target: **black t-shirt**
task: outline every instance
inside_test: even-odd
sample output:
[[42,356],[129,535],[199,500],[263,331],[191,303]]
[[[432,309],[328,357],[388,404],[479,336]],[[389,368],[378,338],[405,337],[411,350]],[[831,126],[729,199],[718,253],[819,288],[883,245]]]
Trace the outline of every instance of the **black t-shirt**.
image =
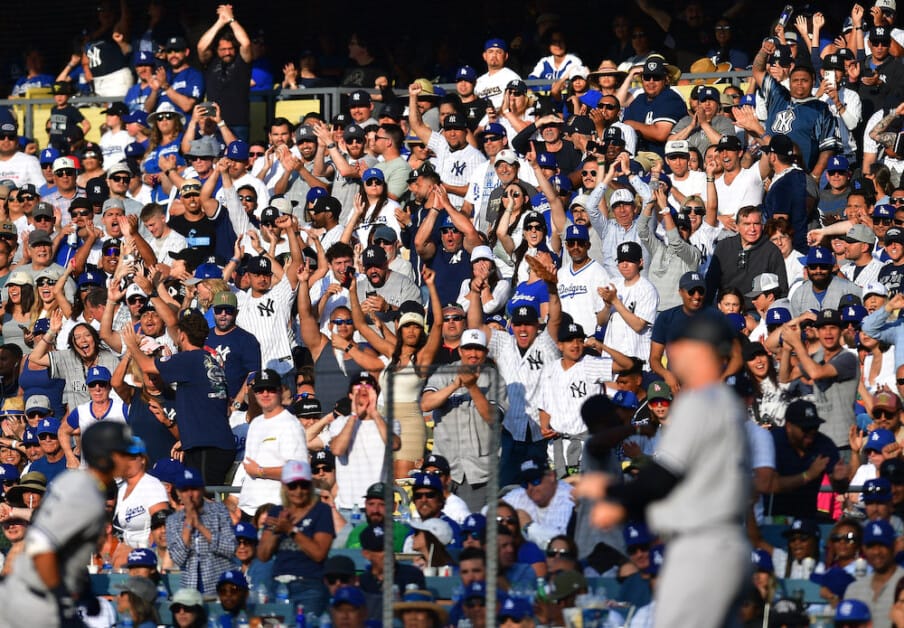
[[205,73],[205,81],[208,100],[219,104],[222,119],[230,126],[249,126],[250,120],[249,94],[250,90],[251,66],[243,60],[237,53],[235,59],[232,63],[226,64],[216,56],[207,67]]
[[119,47],[111,38],[106,38],[91,42],[86,47],[86,54],[91,72],[94,77],[102,77],[111,74],[128,66],[128,60]]
[[168,223],[171,228],[186,238],[189,247],[200,250],[204,257],[215,256],[223,260],[228,260],[232,255],[236,237],[227,213],[220,208],[214,218],[204,217],[201,221],[192,222],[186,219],[184,215],[171,217]]

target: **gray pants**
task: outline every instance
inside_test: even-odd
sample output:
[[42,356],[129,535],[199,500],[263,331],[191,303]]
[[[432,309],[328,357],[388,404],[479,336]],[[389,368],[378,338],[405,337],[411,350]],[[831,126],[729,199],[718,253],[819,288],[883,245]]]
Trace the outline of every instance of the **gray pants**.
[[677,535],[666,544],[664,567],[660,573],[655,589],[654,627],[659,628],[674,628],[680,626],[699,628],[718,628],[739,625],[738,607],[744,586],[749,583],[751,568],[751,549],[740,525],[701,529],[698,533]]
[[59,626],[57,604],[52,595],[41,596],[32,591],[19,579],[12,577],[6,580],[0,588],[0,606],[3,610],[0,616],[0,628],[32,628],[39,626],[50,628],[55,628]]
[[462,484],[453,481],[452,492],[464,501],[471,512],[479,512],[487,503],[487,494],[486,483],[474,484],[469,483],[466,475]]

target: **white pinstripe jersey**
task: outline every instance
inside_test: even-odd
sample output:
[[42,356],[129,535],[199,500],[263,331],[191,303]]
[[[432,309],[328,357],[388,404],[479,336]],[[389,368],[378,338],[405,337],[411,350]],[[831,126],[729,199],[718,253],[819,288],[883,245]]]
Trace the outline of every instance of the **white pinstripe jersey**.
[[[487,161],[483,153],[469,145],[453,153],[444,137],[439,132],[433,132],[426,146],[433,151],[437,158],[437,171],[443,183],[458,186],[467,185],[471,176],[479,166]],[[458,209],[462,206],[465,197],[449,193],[449,199],[453,206]]]
[[605,384],[613,379],[612,360],[609,356],[600,357],[586,356],[567,370],[563,370],[561,359],[545,366],[541,374],[541,392],[538,406],[551,416],[550,427],[557,432],[572,435],[585,432],[587,427],[582,418],[580,412],[582,406],[587,397],[601,393],[605,390]]
[[292,350],[289,328],[289,322],[294,310],[295,294],[289,282],[288,277],[284,275],[268,292],[257,298],[252,297],[250,290],[237,292],[238,312],[236,324],[256,337],[261,347],[262,364],[266,369],[268,362],[290,356]]

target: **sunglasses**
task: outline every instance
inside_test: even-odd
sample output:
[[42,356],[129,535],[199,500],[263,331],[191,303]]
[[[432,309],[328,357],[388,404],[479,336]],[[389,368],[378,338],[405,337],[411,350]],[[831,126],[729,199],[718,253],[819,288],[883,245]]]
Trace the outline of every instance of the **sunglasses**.
[[365,181],[365,185],[369,187],[376,186],[380,186],[384,185],[384,182],[378,179],[374,178]]
[[291,482],[285,485],[288,490],[295,490],[302,489],[307,490],[311,488],[312,484],[310,481],[302,480]]
[[570,239],[566,241],[566,247],[570,248],[577,247],[582,247],[589,244],[587,241]]
[[502,136],[490,135],[484,137],[484,141],[486,142],[491,141],[500,141],[504,138]]
[[50,415],[49,414],[45,412],[35,411],[25,413],[27,417],[32,419],[36,418],[40,419],[45,417]]
[[683,209],[684,212],[691,213],[701,216],[705,215],[705,208],[701,206],[685,206]]
[[104,382],[96,381],[98,382],[93,382],[87,385],[88,388],[106,388],[110,387],[110,383],[108,382]]
[[444,316],[443,319],[444,322],[459,322],[464,320],[466,316],[460,315],[452,315],[448,316]]
[[64,168],[66,169],[62,169],[54,171],[54,175],[61,177],[72,177],[76,176],[76,169]]
[[899,413],[880,409],[876,409],[878,410],[874,410],[873,415],[874,419],[879,420],[891,420],[895,418]]
[[854,543],[858,543],[858,541],[855,532],[849,532],[845,534],[839,534],[831,535],[830,540],[837,543],[840,542]]
[[445,227],[440,229],[440,233],[443,234],[456,233],[460,232],[455,228],[453,227]]
[[789,537],[789,542],[803,542],[808,541],[811,537],[810,535],[802,534],[794,534]]
[[645,74],[643,75],[642,76],[642,80],[648,82],[656,82],[663,81],[665,77],[655,75]]
[[184,192],[181,194],[181,198],[186,199],[190,198],[199,197],[201,193],[195,192]]
[[596,170],[582,170],[581,172],[581,176],[584,177],[590,176],[593,177],[597,176],[598,171]]
[[544,232],[545,234],[545,229],[542,227],[536,224],[525,227],[524,230],[526,232]]
[[261,157],[265,156],[265,152],[259,151],[255,151],[253,152],[249,152],[249,157]]
[[566,548],[548,548],[546,551],[546,556],[550,558],[571,558],[572,556],[571,552]]
[[874,224],[875,224],[883,226],[890,226],[894,224],[894,219],[890,218],[880,218],[878,219],[874,219]]
[[892,197],[889,202],[895,205],[899,205],[904,204],[904,197]]
[[38,435],[38,439],[42,441],[45,440],[54,440],[58,439],[58,438],[56,434],[44,433]]
[[630,545],[626,548],[629,555],[632,555],[636,553],[641,552],[649,551],[650,547],[650,544],[638,544],[634,545]]
[[74,211],[70,212],[72,217],[74,218],[91,216],[94,213],[88,210],[83,210],[81,211]]
[[689,295],[694,296],[701,296],[705,295],[705,289],[699,287],[695,287],[687,291]]
[[482,536],[483,536],[480,532],[476,531],[469,531],[465,533],[466,538],[479,541],[482,540]]
[[254,546],[255,544],[252,540],[245,538],[241,538],[236,540],[237,545],[245,545]]
[[109,178],[111,181],[119,183],[127,183],[131,181],[131,177],[127,175],[119,175],[110,177]]
[[514,524],[518,523],[517,517],[512,516],[496,516],[496,523],[509,524]]
[[0,140],[17,140],[18,136],[15,134],[3,133],[5,134],[0,134]]
[[172,613],[179,613],[183,612],[188,613],[194,613],[196,607],[191,607],[180,604],[173,604],[171,608]]
[[616,110],[620,107],[618,105],[610,103],[599,103],[597,106],[598,109],[603,109],[612,111]]
[[394,243],[388,240],[381,238],[374,240],[374,243],[382,246],[393,245]]
[[18,198],[20,202],[34,201],[37,198],[33,195],[27,194],[24,195],[19,193]]
[[346,144],[363,144],[365,139],[357,137],[353,137],[346,140]]
[[54,218],[51,216],[39,216],[32,219],[36,222],[53,222]]
[[332,319],[330,322],[335,325],[353,325],[354,323],[353,319]]
[[466,607],[471,608],[486,607],[486,600],[482,598],[477,597],[473,597],[465,601],[464,604]]
[[176,114],[169,112],[163,112],[165,113],[160,113],[156,115],[156,119],[159,120],[171,120],[176,118]]
[[36,287],[53,286],[57,284],[56,280],[45,278],[41,278],[35,281]]
[[118,247],[108,247],[103,250],[103,255],[112,257],[119,256],[122,250]]
[[829,272],[832,270],[832,265],[822,264],[813,264],[807,266],[808,270],[815,270]]
[[419,492],[413,494],[413,500],[417,501],[425,499],[436,499],[438,496],[435,491],[427,491],[425,492]]
[[226,305],[221,305],[213,307],[215,315],[228,314],[233,314],[237,311],[232,306]]
[[206,156],[186,156],[186,160],[190,162],[198,161],[201,160],[205,160],[212,161],[213,159],[212,157]]
[[259,387],[254,390],[255,393],[262,393],[275,394],[279,391],[276,387],[272,387],[268,386],[269,387]]
[[143,304],[147,302],[146,298],[141,296],[133,295],[127,299],[127,303],[130,305]]
[[247,195],[238,195],[238,199],[241,201],[252,203],[257,202],[257,198],[255,196]]
[[312,469],[312,474],[317,475],[324,473],[328,473],[333,471],[333,468],[325,465],[320,465]]
[[521,481],[521,487],[526,489],[529,486],[537,487],[541,484],[543,480],[543,476],[527,481]]
[[517,191],[512,191],[508,193],[505,195],[509,198],[520,198],[522,195],[522,193]]

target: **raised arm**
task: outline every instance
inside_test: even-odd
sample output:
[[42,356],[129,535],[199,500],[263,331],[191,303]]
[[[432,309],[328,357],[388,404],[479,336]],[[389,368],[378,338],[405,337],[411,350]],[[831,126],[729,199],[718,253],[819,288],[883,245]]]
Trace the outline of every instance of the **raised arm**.
[[418,353],[417,360],[417,365],[421,375],[426,376],[428,368],[432,366],[434,358],[442,343],[442,304],[435,283],[435,272],[424,265],[421,273],[422,279],[427,286],[430,297],[430,310],[432,314],[432,324],[425,344]]
[[378,353],[389,358],[393,355],[395,348],[395,343],[388,340],[376,332],[366,321],[357,292],[357,280],[353,277],[350,282],[348,290],[349,294],[349,305],[356,330]]
[[313,313],[310,299],[309,284],[311,273],[307,263],[298,267],[297,304],[302,339],[311,352],[315,360],[323,349],[326,339],[320,330],[318,319]]
[[423,121],[422,116],[417,107],[417,98],[421,91],[421,86],[417,83],[411,83],[408,88],[409,98],[409,125],[412,131],[426,144],[429,142],[433,132]]

